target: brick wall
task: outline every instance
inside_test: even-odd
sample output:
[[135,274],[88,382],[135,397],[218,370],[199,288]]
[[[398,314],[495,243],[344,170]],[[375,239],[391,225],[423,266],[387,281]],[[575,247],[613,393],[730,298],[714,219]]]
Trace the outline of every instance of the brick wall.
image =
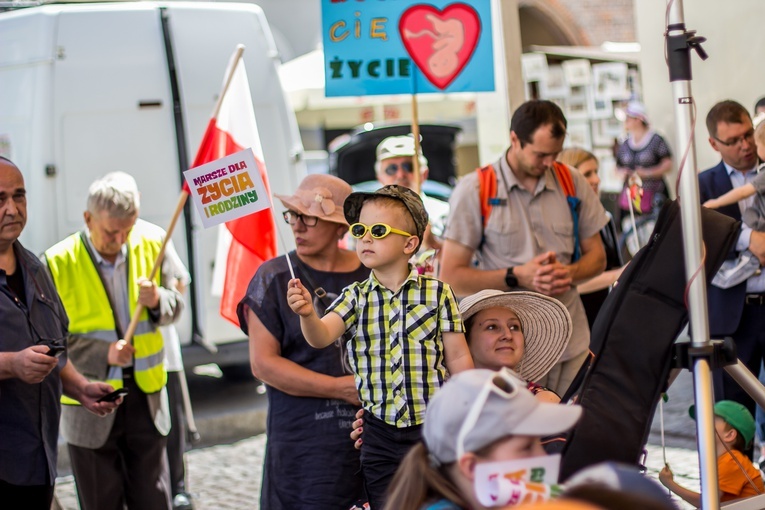
[[564,17],[572,20],[590,45],[599,45],[606,41],[629,42],[636,40],[635,19],[633,7],[634,0],[548,0],[547,3]]

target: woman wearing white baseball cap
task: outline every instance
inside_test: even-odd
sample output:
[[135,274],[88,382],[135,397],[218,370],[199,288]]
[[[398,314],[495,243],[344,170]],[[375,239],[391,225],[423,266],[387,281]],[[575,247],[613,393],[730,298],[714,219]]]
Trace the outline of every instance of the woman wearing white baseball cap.
[[620,211],[630,212],[626,190],[633,175],[638,177],[637,181],[642,183],[643,190],[639,208],[634,204],[635,214],[647,213],[660,206],[663,201],[669,198],[667,185],[663,177],[672,170],[672,152],[665,139],[651,128],[644,104],[632,100],[622,112],[628,137],[618,147],[615,155],[618,172],[624,175],[624,187],[619,200]]
[[478,510],[507,505],[512,501],[523,501],[524,490],[548,497],[555,493],[560,455],[545,455],[540,440],[542,436],[561,433],[572,427],[581,415],[581,407],[539,402],[526,387],[526,382],[519,379],[507,367],[497,371],[478,369],[465,371],[452,377],[431,400],[426,411],[422,442],[412,448],[402,463],[390,487],[386,509],[393,510]]

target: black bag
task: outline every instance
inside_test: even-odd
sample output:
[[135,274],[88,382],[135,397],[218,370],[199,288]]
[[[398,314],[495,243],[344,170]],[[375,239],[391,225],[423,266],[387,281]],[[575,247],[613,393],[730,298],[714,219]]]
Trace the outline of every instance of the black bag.
[[[579,388],[570,389],[567,394],[578,393],[577,401],[583,408],[582,419],[568,435],[562,461],[560,480],[564,481],[580,469],[604,461],[638,464],[661,392],[665,389],[673,352],[673,343],[688,321],[688,314],[683,299],[686,282],[682,231],[678,204],[671,200],[663,206],[650,240],[635,256],[606,300],[593,326],[590,347],[595,356]],[[702,208],[702,228],[706,249],[705,270],[709,283],[738,238],[740,222],[710,209]]]

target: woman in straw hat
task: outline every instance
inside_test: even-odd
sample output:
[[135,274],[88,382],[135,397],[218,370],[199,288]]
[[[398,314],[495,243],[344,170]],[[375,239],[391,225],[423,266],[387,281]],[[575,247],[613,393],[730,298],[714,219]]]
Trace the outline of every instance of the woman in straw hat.
[[[345,343],[341,338],[325,350],[311,348],[302,335],[298,316],[291,311],[286,299],[287,283],[291,278],[287,258],[281,256],[261,264],[237,310],[242,329],[250,339],[250,358],[253,374],[266,384],[269,409],[267,423],[268,441],[265,454],[260,507],[272,509],[313,508],[350,508],[363,494],[358,453],[347,440],[352,418],[359,405],[355,384],[346,360]],[[313,174],[306,176],[292,196],[274,195],[284,204],[283,220],[291,226],[297,248],[288,254],[296,275],[314,296],[314,305],[320,313],[327,308],[342,289],[354,282],[366,279],[369,273],[353,252],[340,248],[338,243],[349,228],[343,213],[343,203],[352,190],[350,186],[340,179],[329,175]]]
[[568,310],[560,301],[538,293],[525,291],[509,292],[487,289],[462,299],[459,307],[466,331],[466,336],[475,367],[496,370],[504,367],[512,369],[524,380],[528,382],[528,388],[542,401],[557,403],[561,400],[555,393],[536,384],[555,365],[567,346],[572,332],[572,323]]

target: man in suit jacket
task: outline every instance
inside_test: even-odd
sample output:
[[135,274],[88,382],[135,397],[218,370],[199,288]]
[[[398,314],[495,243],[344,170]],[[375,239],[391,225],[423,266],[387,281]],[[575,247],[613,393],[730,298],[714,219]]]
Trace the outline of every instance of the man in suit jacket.
[[[161,248],[164,232],[158,227],[138,220],[139,196],[135,180],[127,174],[116,172],[96,181],[91,185],[84,217],[87,228],[70,236],[46,251],[47,265],[70,320],[70,360],[87,378],[108,382],[116,388],[123,387],[129,391],[118,411],[106,419],[96,420],[79,406],[65,405],[62,414],[62,433],[68,444],[80,505],[83,510],[120,510],[124,508],[146,510],[166,510],[170,508],[171,498],[166,450],[167,435],[170,429],[164,360],[164,342],[157,327],[175,322],[184,306],[179,293],[160,284],[173,278],[163,270],[162,278],[147,279]],[[143,306],[131,343],[123,340],[132,316],[138,314],[138,305]]]
[[[735,101],[726,100],[718,103],[710,110],[706,120],[710,144],[721,155],[722,160],[718,165],[699,174],[699,189],[701,202],[717,197],[752,180],[757,173],[758,160],[754,140],[754,131],[751,119],[745,108]],[[708,295],[710,335],[714,338],[732,336],[737,347],[739,358],[755,376],[759,373],[762,360],[765,356],[765,274],[758,272],[746,281],[729,289],[723,289],[710,285],[708,289]],[[714,373],[715,395],[717,400],[727,399],[743,403],[754,415],[756,403],[725,371],[719,370]],[[731,257],[748,248],[758,257],[761,265],[765,263],[765,233],[754,231],[742,223],[740,236]],[[753,197],[717,210],[735,219],[741,220],[741,213],[754,201]]]

